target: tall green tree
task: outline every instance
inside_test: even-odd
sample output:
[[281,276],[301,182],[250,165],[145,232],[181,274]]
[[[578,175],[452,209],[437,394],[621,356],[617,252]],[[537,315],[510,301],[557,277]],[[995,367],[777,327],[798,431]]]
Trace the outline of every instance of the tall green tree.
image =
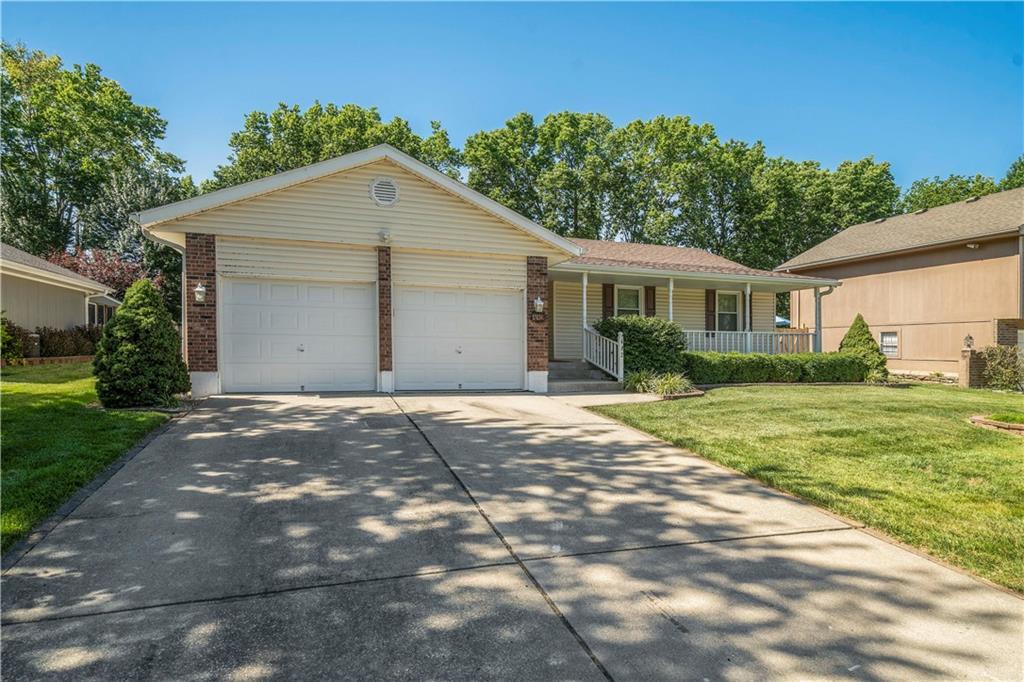
[[3,42],[0,75],[0,117],[4,120],[0,137],[0,215],[4,228],[3,240],[41,256],[70,245],[84,246],[90,224],[87,215],[94,204],[111,191],[111,178],[156,173],[170,176],[182,171],[182,160],[160,149],[158,143],[164,136],[166,123],[152,107],[138,105],[118,83],[102,75],[100,68],[93,64],[65,68],[59,57]]
[[964,200],[973,196],[983,196],[997,191],[1001,188],[992,178],[979,174],[972,177],[952,174],[945,178],[938,177],[915,180],[900,199],[900,209],[904,214],[923,209],[931,208]]
[[705,195],[707,159],[717,141],[714,130],[709,124],[695,124],[687,117],[671,117],[659,116],[647,121],[637,120],[614,130],[609,136],[608,205],[608,221],[604,237],[633,242],[671,244],[685,241],[684,214],[693,215]]
[[1006,190],[1024,187],[1024,153],[1012,162],[1000,184],[999,189]]
[[869,156],[857,161],[845,161],[839,164],[832,174],[833,223],[837,231],[853,225],[892,215],[896,212],[900,190],[894,179],[889,162],[876,162],[873,157]]
[[601,114],[565,112],[548,115],[538,126],[530,114],[523,112],[509,119],[503,128],[478,132],[467,139],[463,156],[468,172],[468,184],[478,191],[508,206],[561,235],[599,239],[606,221],[609,171],[608,137],[613,128],[611,121]]
[[254,111],[246,115],[242,129],[230,135],[229,145],[232,150],[227,163],[215,169],[213,178],[201,184],[204,192],[247,182],[384,143],[389,144],[454,178],[459,178],[461,158],[459,151],[451,145],[448,134],[436,120],[431,122],[432,133],[423,138],[412,130],[407,120],[397,117],[385,122],[376,108],[364,108],[354,104],[339,105],[316,102],[304,111],[297,105],[280,104],[271,112]]

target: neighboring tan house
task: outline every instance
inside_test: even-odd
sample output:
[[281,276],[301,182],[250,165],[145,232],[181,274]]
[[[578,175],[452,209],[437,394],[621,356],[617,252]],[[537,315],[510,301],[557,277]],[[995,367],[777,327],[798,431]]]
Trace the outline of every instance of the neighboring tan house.
[[109,287],[6,244],[0,246],[0,305],[6,317],[16,324],[29,330],[41,327],[64,329],[80,325],[105,323],[120,304],[111,294]]
[[[955,375],[966,336],[972,337],[975,348],[996,344],[1024,346],[1024,260],[1024,187],[851,227],[781,265],[776,271],[842,280],[842,286],[822,299],[823,349],[835,350],[855,315],[861,312],[888,359],[889,369],[911,373],[941,372]],[[791,316],[794,326],[813,324],[814,300],[806,291],[791,294]]]
[[622,344],[596,335],[589,323],[608,315],[658,315],[675,321],[686,331],[692,347],[783,352],[810,348],[809,334],[775,333],[773,296],[780,291],[835,285],[837,281],[753,270],[697,250],[565,239],[388,145],[379,146],[133,215],[147,237],[176,249],[184,255],[183,345],[195,393],[295,391],[502,390],[548,391],[549,358],[583,360],[621,379]]

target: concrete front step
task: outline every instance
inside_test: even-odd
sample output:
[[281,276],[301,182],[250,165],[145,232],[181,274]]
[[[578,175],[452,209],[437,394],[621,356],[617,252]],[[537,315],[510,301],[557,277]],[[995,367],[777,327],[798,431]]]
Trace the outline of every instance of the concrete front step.
[[601,380],[606,380],[611,378],[600,370],[585,361],[551,361],[548,368],[549,374],[549,380],[574,380],[578,381]]
[[621,391],[623,387],[621,382],[609,380],[570,380],[560,379],[550,380],[549,378],[548,387],[549,393],[570,393],[593,392],[608,392]]
[[605,380],[610,378],[600,370],[592,368],[588,370],[571,370],[559,369],[551,370],[549,367],[549,380]]

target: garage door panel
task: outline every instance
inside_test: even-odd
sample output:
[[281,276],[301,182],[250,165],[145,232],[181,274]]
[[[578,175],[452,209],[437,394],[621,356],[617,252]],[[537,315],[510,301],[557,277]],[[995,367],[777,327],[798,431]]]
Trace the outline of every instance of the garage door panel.
[[224,386],[226,391],[373,390],[376,385],[376,309],[373,285],[314,283],[253,282],[225,279],[223,289],[223,358]]
[[487,290],[399,287],[396,292],[394,347],[396,387],[401,390],[455,390],[520,389],[523,385],[525,352],[523,338],[525,324],[521,291],[491,291]]

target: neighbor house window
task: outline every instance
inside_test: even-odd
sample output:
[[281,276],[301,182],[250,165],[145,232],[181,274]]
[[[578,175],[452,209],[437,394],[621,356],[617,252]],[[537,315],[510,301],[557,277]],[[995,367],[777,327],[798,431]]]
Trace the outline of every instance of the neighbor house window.
[[720,331],[739,331],[739,294],[730,292],[719,292],[717,295],[717,329]]
[[641,287],[617,287],[615,297],[615,316],[632,315],[641,315]]
[[880,337],[880,347],[883,354],[889,357],[894,357],[898,356],[899,349],[898,346],[898,334],[895,332],[881,332]]

